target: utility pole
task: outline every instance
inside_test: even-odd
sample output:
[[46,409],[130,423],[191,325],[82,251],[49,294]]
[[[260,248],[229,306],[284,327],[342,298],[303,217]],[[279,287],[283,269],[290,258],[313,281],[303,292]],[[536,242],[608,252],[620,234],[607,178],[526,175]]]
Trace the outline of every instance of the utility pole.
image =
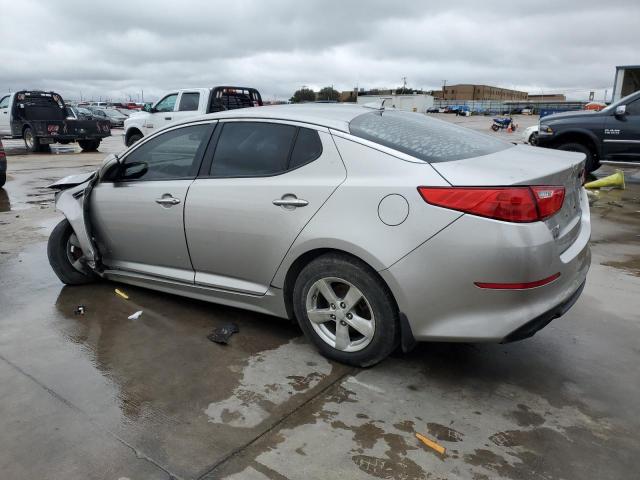
[[447,80],[443,80],[442,97],[443,100],[446,100],[446,84]]
[[402,77],[403,81],[403,94],[405,93],[406,89],[407,82],[406,81],[406,76],[404,76]]

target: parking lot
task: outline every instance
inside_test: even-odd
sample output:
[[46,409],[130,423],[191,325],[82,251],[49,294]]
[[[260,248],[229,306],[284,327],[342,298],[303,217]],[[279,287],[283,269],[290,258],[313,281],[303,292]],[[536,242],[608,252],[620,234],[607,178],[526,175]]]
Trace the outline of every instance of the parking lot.
[[[123,150],[121,131],[115,130],[96,153],[81,153],[73,144],[46,154],[26,154],[20,142],[7,141],[8,182],[0,192],[0,227],[3,233],[0,259],[0,465],[4,478],[91,479],[328,479],[485,479],[636,478],[640,469],[640,369],[640,171],[625,170],[627,189],[602,191],[592,205],[592,264],[584,294],[569,312],[527,340],[506,345],[422,343],[408,354],[397,353],[373,368],[358,369],[327,361],[308,344],[297,326],[277,318],[114,283],[71,287],[62,285],[48,265],[46,237],[62,216],[53,209],[53,194],[44,186],[66,175],[94,170],[108,153]],[[489,132],[491,117],[434,116],[521,143],[521,131],[539,120],[533,116],[518,116],[519,132]],[[212,329],[233,320],[240,330],[225,347],[206,339]],[[425,434],[447,449],[441,455],[416,440],[415,433]],[[126,318],[139,309],[145,313],[136,321]],[[609,166],[597,171],[598,177],[613,173]],[[114,293],[115,287],[127,293],[128,300]],[[75,313],[79,304],[85,307],[84,314]]]

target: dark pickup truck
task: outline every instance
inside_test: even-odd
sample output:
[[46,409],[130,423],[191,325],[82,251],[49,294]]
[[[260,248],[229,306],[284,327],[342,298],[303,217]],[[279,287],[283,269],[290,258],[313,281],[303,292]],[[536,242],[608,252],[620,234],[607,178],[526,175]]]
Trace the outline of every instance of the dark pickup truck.
[[630,163],[640,164],[640,90],[610,105],[599,112],[585,111],[554,114],[540,119],[538,138],[538,145],[543,147],[580,152],[586,155],[586,169],[588,173],[600,168],[600,162],[621,164]]
[[49,150],[49,145],[53,143],[67,144],[73,142],[78,142],[83,151],[96,151],[102,139],[111,135],[109,119],[78,119],[71,113],[60,95],[54,92],[34,91],[23,90],[4,96],[0,100],[0,136],[7,136],[11,138],[23,138],[28,150],[34,152]]

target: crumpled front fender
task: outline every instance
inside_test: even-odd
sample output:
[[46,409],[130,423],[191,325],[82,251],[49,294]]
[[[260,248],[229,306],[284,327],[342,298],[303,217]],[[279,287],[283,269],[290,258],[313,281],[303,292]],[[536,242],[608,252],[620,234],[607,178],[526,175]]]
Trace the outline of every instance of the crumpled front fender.
[[[89,267],[93,269],[96,267],[96,263],[97,253],[90,238],[85,220],[84,208],[85,192],[89,184],[86,182],[94,176],[91,173],[84,183],[81,183],[61,191],[56,194],[55,208],[64,215],[71,225],[77,237]],[[80,177],[79,175],[72,177]],[[54,185],[61,183],[57,182]]]

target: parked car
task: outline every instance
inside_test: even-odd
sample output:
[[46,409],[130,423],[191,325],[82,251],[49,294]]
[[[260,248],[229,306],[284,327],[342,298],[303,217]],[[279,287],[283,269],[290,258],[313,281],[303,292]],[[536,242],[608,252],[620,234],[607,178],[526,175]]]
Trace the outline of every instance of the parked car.
[[128,117],[119,112],[115,109],[111,108],[104,108],[88,106],[87,109],[88,109],[96,116],[100,118],[108,120],[110,123],[112,128],[124,127],[124,122]]
[[63,143],[78,142],[83,151],[96,151],[102,139],[110,135],[110,122],[96,119],[87,120],[70,117],[68,108],[60,95],[54,92],[34,91],[22,90],[11,94],[0,97],[0,135],[23,139],[28,150],[32,152],[49,151],[49,145],[53,143]]
[[66,284],[84,284],[101,277],[283,317],[296,318],[309,340],[329,358],[363,367],[380,361],[399,345],[407,351],[415,341],[510,341],[526,338],[569,309],[581,293],[589,266],[590,209],[582,183],[584,155],[515,145],[423,114],[358,106],[307,104],[227,111],[178,122],[139,141],[121,155],[108,157],[98,172],[66,178],[54,184],[57,209],[67,217],[51,233],[47,252],[54,272]]
[[4,186],[6,182],[7,161],[6,156],[2,142],[1,138],[0,140],[0,187]]
[[208,113],[263,105],[260,93],[254,88],[227,86],[220,86],[212,88],[185,89],[167,93],[160,100],[150,107],[145,107],[145,111],[141,115],[137,115],[126,120],[124,125],[125,131],[124,140],[126,145],[130,146],[152,132],[173,122]]
[[533,146],[537,145],[538,134],[538,130],[539,126],[538,125],[534,125],[527,128],[523,131],[523,135],[522,137],[524,142],[529,144]]
[[574,151],[582,153],[587,157],[586,164],[587,173],[599,169],[601,161],[627,162],[636,165],[640,163],[640,91],[627,96],[599,111],[574,111],[550,115],[540,119],[538,142],[539,146],[568,151]]

